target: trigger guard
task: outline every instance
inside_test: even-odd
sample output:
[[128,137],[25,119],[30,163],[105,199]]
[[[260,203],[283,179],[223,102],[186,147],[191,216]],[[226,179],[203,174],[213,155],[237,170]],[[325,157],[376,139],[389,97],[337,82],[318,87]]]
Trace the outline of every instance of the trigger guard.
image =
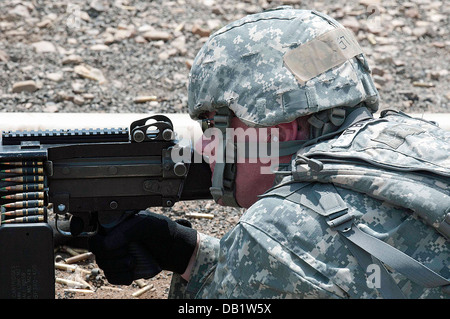
[[62,235],[68,237],[90,237],[96,235],[98,231],[98,224],[95,230],[90,232],[82,232],[77,235],[73,235],[71,231],[68,232],[63,230],[58,227],[58,214],[55,214],[55,229]]

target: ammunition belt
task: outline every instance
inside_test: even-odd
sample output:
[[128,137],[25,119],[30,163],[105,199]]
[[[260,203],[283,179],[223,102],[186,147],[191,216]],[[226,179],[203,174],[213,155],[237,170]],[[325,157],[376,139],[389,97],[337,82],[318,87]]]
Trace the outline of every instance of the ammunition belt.
[[32,223],[43,222],[47,222],[48,203],[45,188],[46,179],[44,173],[43,162],[39,161],[28,160],[26,161],[18,161],[0,162],[0,191],[1,215],[0,224]]

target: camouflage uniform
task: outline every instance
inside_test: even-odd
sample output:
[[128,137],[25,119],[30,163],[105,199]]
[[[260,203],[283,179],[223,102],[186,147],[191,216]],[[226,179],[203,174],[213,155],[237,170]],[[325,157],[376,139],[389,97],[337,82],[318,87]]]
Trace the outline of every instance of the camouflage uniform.
[[[369,281],[371,272],[361,267],[350,251],[348,245],[329,224],[321,211],[324,204],[321,200],[336,190],[357,227],[366,233],[385,242],[410,256],[445,278],[450,277],[449,262],[449,241],[430,225],[449,224],[444,218],[450,207],[449,186],[441,182],[437,176],[433,177],[429,188],[417,180],[410,186],[401,179],[409,174],[401,171],[397,177],[376,174],[376,178],[387,179],[379,187],[372,183],[368,183],[365,192],[370,193],[369,188],[374,188],[371,196],[348,189],[353,182],[367,184],[367,180],[361,176],[354,177],[342,169],[336,176],[342,179],[337,182],[343,187],[336,187],[331,184],[313,182],[299,182],[285,183],[293,177],[287,176],[281,182],[282,187],[275,187],[264,194],[242,217],[238,225],[223,238],[219,240],[203,235],[195,266],[189,284],[184,283],[175,275],[171,297],[222,298],[380,298],[379,290]],[[423,128],[429,128],[428,135],[421,137],[427,148],[431,146],[435,154],[424,155],[423,160],[436,156],[439,160],[436,170],[450,167],[449,162],[450,134],[427,123],[415,126],[413,135]],[[391,275],[406,298],[449,298],[439,287],[426,289],[393,270]],[[371,135],[380,136],[376,130],[387,122],[383,119],[369,122],[372,127]],[[333,139],[313,145],[309,150],[326,148],[326,144],[335,144],[343,134]],[[418,215],[405,208],[409,206],[417,209]],[[405,155],[407,145],[396,154]],[[411,163],[403,159],[401,165],[408,167]],[[400,117],[391,121],[398,123],[406,120]],[[420,218],[428,218],[428,226]],[[357,136],[352,143],[357,145],[359,141]],[[434,138],[430,138],[433,129],[436,134]],[[431,171],[431,161],[426,163]],[[421,216],[427,210],[432,213]],[[410,139],[401,144],[409,144]],[[428,178],[422,174],[421,179]],[[331,203],[333,209],[337,204]]]
[[[440,215],[427,224],[403,205],[416,189],[390,189],[397,197],[389,198],[377,195],[388,190],[378,186],[364,193],[345,186],[348,180],[333,186],[334,178],[320,180],[297,169],[297,156],[292,163],[293,174],[279,180],[281,186],[271,189],[246,211],[236,226],[220,240],[203,234],[189,283],[174,273],[169,298],[380,298],[380,292],[370,280],[371,271],[360,266],[357,259],[350,251],[348,242],[329,224],[323,210],[332,209],[330,202],[321,200],[333,194],[342,200],[346,211],[358,228],[412,257],[443,277],[449,279],[449,244],[445,237],[436,231],[436,220],[441,223],[450,205],[448,183],[443,187],[437,178],[434,183],[443,190],[442,197],[429,198],[424,192],[422,202],[433,203],[440,199]],[[248,126],[268,126],[291,121],[301,116],[311,115],[311,141],[299,148],[299,155],[332,149],[333,143],[345,134],[345,119],[354,110],[363,107],[373,112],[377,109],[378,95],[369,74],[369,70],[363,54],[359,54],[303,83],[280,60],[288,52],[332,29],[341,27],[335,20],[318,13],[305,10],[284,9],[248,16],[225,27],[213,35],[198,54],[190,76],[189,101],[191,116],[196,119],[202,112],[213,111],[225,105]],[[441,288],[424,288],[387,267],[397,285],[406,298],[448,298]],[[426,140],[427,146],[438,152],[439,164],[449,172],[448,158],[450,141],[450,134],[436,129],[441,148],[437,148],[433,138]],[[401,143],[390,147],[396,149],[408,138],[424,132],[410,128],[405,135],[402,130],[395,131],[387,143]],[[382,134],[371,136],[383,144]],[[309,159],[302,157],[300,163],[306,165]],[[302,176],[303,180],[292,180],[295,175]],[[345,113],[334,113],[341,106]],[[343,143],[342,148],[357,142]],[[372,160],[371,153],[367,151],[368,160]],[[335,170],[337,177],[343,171]]]

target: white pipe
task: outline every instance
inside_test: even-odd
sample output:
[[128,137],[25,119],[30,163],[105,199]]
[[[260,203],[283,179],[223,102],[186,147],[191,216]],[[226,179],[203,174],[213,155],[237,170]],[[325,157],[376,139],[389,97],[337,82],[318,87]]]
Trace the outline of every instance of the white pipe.
[[[91,128],[95,129],[100,128],[129,128],[132,122],[154,115],[156,113],[27,113],[5,112],[0,112],[0,131],[30,130],[77,129]],[[191,140],[202,135],[201,127],[196,121],[191,119],[189,114],[164,114],[173,122],[174,130],[181,138],[191,138]]]
[[425,113],[421,114],[417,113],[407,113],[408,115],[416,118],[420,118],[437,123],[440,127],[448,131],[450,131],[450,113]]

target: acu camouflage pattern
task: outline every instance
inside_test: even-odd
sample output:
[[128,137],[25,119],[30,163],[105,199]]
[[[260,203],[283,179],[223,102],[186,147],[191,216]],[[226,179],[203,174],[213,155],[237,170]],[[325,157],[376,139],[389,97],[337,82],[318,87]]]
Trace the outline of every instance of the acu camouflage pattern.
[[318,181],[324,183],[332,183],[339,186],[355,190],[398,206],[410,209],[428,224],[442,232],[445,236],[450,237],[450,226],[448,222],[450,215],[450,133],[429,122],[423,120],[412,118],[401,112],[384,110],[379,119],[359,122],[350,127],[339,136],[321,143],[300,149],[298,153],[306,157],[320,160],[325,165],[321,171],[315,172],[305,164],[294,164],[293,179],[299,181]]
[[277,124],[290,122],[299,117],[340,106],[352,107],[362,103],[373,111],[378,109],[378,93],[371,78],[369,67],[363,54],[358,55],[302,84],[297,81],[295,77],[284,64],[283,56],[290,51],[328,31],[344,27],[335,20],[318,12],[307,10],[300,10],[284,7],[277,10],[268,11],[247,16],[224,27],[213,34],[197,54],[190,72],[188,94],[188,106],[191,117],[197,119],[202,113],[215,110],[224,106],[230,108],[247,126],[272,126]]
[[[349,298],[380,298],[378,290],[367,284],[367,275],[350,253],[337,232],[332,230],[323,219],[312,209],[279,196],[272,195],[264,197],[247,210],[236,227],[220,240],[208,237],[203,235],[202,240],[207,238],[206,243],[199,248],[198,258],[189,283],[183,282],[178,276],[174,276],[170,294],[170,298]],[[402,209],[359,193],[341,188],[336,188],[346,203],[357,225],[417,260],[444,277],[450,277],[448,242],[438,233]],[[448,298],[440,288],[424,289],[394,271],[393,277],[407,298]],[[314,183],[298,183],[282,186],[287,192],[295,190],[307,194],[315,192]]]
[[[450,278],[450,246],[448,240],[436,230],[444,223],[450,207],[449,186],[450,166],[449,160],[450,134],[430,123],[397,113],[388,112],[379,119],[359,122],[359,130],[348,138],[348,132],[301,150],[302,154],[323,160],[325,173],[321,175],[316,172],[299,169],[294,170],[304,181],[285,182],[293,177],[288,175],[277,187],[263,195],[242,217],[237,226],[220,240],[204,235],[189,283],[182,280],[178,275],[174,275],[170,298],[381,298],[378,290],[367,282],[369,273],[359,265],[338,233],[327,224],[326,219],[320,213],[320,205],[313,205],[311,200],[332,185],[326,182],[337,184],[333,188],[344,201],[348,210],[358,228],[403,252],[445,278]],[[391,275],[406,298],[450,298],[441,288],[424,288],[391,269]],[[358,157],[377,165],[372,167],[380,173],[380,165],[384,165],[385,171],[379,179],[366,179],[372,172],[369,166],[354,161]],[[347,162],[326,162],[324,155],[334,154],[336,160],[346,152]],[[299,194],[308,201],[294,200],[293,194]],[[355,171],[355,163],[360,165],[355,175],[350,174],[352,164]],[[366,192],[354,191],[355,186]],[[360,174],[365,167],[367,176]],[[353,162],[347,160],[353,156]]]

